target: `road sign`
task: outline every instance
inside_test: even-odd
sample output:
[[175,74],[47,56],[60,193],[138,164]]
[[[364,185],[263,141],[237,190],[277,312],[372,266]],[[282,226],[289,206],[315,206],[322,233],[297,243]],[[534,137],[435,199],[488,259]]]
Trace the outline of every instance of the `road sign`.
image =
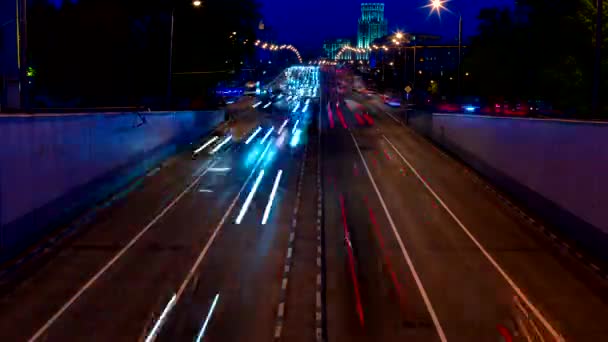
[[413,90],[412,87],[410,87],[409,85],[405,87],[406,94],[407,92],[408,94]]

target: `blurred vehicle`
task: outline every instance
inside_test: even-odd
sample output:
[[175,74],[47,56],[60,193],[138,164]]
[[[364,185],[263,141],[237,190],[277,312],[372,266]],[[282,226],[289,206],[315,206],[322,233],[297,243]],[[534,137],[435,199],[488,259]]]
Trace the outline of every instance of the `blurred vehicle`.
[[391,107],[400,107],[401,105],[401,99],[400,99],[396,97],[389,96],[385,96],[384,101],[385,104]]

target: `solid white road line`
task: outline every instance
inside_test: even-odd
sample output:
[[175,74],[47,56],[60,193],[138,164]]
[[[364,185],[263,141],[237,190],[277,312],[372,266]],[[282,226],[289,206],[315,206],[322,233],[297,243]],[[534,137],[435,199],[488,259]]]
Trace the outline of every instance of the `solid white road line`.
[[367,174],[378,197],[394,234],[400,247],[402,253],[411,271],[416,284],[434,324],[439,337],[442,342],[447,342],[447,339],[430,300],[427,293],[415,268],[408,252],[407,251],[390,213],[373,177],[366,161],[359,147],[356,139],[351,131],[351,136],[359,155],[366,170]]
[[205,331],[212,315],[216,305],[219,299],[219,292],[215,297],[213,301],[207,316],[199,333],[195,341],[200,342],[204,336]]
[[171,299],[168,303],[151,330],[147,337],[145,338],[145,342],[152,342],[156,339],[157,335],[165,321],[169,312],[172,310],[175,305],[176,298],[175,294],[174,294]]
[[513,290],[524,302],[534,315],[543,325],[552,336],[558,341],[564,341],[563,337],[557,332],[517,285],[495,260],[486,250],[469,230],[437,194],[426,181],[422,178],[417,170],[413,166],[401,153],[391,141],[387,137],[383,135],[384,138],[423,185],[440,204],[477,247],[498,272],[505,280]]
[[[212,163],[201,175],[196,177],[192,183],[184,190],[150,222],[124,247],[103,267],[90,279],[44,324],[29,340],[30,342],[38,340],[61,316],[64,312],[68,310],[72,304],[78,300],[87,289],[88,289],[109,269],[136,243],[140,240],[142,236],[176,205],[180,201],[183,196],[189,192],[199,183],[201,179],[215,163]],[[177,296],[179,299],[179,291]]]
[[261,101],[256,103],[251,107],[256,108],[264,102],[262,102]]

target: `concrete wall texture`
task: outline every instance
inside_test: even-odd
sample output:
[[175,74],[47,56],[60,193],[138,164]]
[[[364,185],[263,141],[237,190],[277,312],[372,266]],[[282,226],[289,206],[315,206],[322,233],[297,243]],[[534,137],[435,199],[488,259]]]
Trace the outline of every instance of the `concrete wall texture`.
[[571,121],[488,117],[469,115],[433,114],[431,118],[414,117],[411,122],[416,129],[428,135],[433,140],[455,154],[505,190],[560,228],[573,239],[603,255],[602,260],[608,257],[608,209],[606,203],[608,193],[608,123]]
[[0,256],[30,243],[73,216],[119,189],[192,141],[209,132],[224,120],[223,112],[162,112],[156,113],[142,112],[141,116],[136,113],[120,113],[18,116],[0,116]]

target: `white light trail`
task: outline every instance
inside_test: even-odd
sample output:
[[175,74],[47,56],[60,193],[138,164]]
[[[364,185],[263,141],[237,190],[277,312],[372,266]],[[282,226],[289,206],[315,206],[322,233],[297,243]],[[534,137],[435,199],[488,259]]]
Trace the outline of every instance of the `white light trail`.
[[283,171],[279,170],[274,183],[273,188],[271,192],[270,197],[264,212],[262,221],[262,225],[264,225],[267,223],[268,219],[272,206],[275,197],[280,181]]
[[272,101],[269,102],[265,105],[262,107],[265,109],[272,105]]
[[199,333],[195,341],[200,342],[202,339],[204,335],[206,329],[214,310],[217,303],[219,299],[219,292],[215,297],[213,301],[207,316]]
[[259,126],[250,137],[246,140],[245,144],[248,145],[255,137],[256,136],[261,132],[262,128],[260,127]]
[[264,144],[268,138],[274,130],[274,125],[266,134],[263,138],[261,142],[260,143],[260,144]]
[[264,102],[261,101],[256,103],[251,107],[256,108],[262,104]]
[[297,112],[300,107],[300,106],[301,105],[299,101],[296,106],[293,110],[293,113]]
[[281,134],[289,121],[289,119],[286,119],[282,125],[281,124],[280,128],[278,132],[278,135],[282,135]]
[[295,133],[296,129],[297,131],[297,126],[298,126],[300,119],[299,121],[298,119],[294,125],[293,129],[292,130],[292,134]]
[[216,153],[225,145],[232,139],[232,136],[228,136],[228,137],[215,147],[211,152],[211,154],[215,154]]
[[145,342],[151,342],[155,340],[157,335],[165,321],[168,314],[173,308],[175,306],[176,300],[176,295],[174,294],[171,299],[168,303],[158,319],[154,325],[152,329],[148,335],[145,340]]
[[215,136],[202,146],[194,151],[194,154],[198,154],[214,142],[220,138],[217,136]]
[[261,170],[254,184],[239,213],[235,222],[236,224],[240,224],[242,221],[250,205],[262,179],[264,175],[264,170]]

